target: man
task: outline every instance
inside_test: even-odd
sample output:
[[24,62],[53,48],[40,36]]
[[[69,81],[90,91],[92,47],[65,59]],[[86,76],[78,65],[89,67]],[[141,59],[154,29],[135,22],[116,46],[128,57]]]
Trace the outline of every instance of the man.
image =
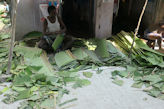
[[43,24],[43,32],[44,36],[43,37],[39,43],[38,47],[43,49],[47,51],[47,52],[51,52],[53,51],[52,46],[53,42],[56,40],[58,35],[60,34],[60,37],[64,37],[64,33],[66,32],[66,27],[62,20],[57,13],[56,8],[55,6],[49,6],[48,9],[49,16],[46,17]]
[[162,22],[157,25],[153,26],[145,31],[145,34],[148,39],[149,39],[147,43],[149,47],[153,48],[154,50],[155,42],[157,39],[157,43],[159,47],[159,50],[163,50],[162,45],[162,40],[163,42],[162,38],[164,38],[164,22]]
[[6,18],[9,12],[9,6],[5,0],[4,3],[4,10],[2,15],[1,16],[2,18]]

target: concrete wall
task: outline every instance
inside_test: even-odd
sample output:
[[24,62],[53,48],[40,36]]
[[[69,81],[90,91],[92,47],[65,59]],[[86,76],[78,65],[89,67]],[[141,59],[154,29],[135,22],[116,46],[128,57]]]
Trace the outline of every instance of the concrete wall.
[[39,4],[43,1],[41,0],[17,0],[19,1],[18,3],[17,14],[16,19],[17,17],[16,30],[16,40],[18,40],[22,39],[24,35],[32,31],[42,31],[42,23],[40,19],[41,17],[41,13],[39,9]]

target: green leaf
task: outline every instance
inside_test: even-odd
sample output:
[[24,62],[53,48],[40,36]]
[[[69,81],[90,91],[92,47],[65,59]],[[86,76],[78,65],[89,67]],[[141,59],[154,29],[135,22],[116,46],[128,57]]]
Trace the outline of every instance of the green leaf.
[[36,94],[32,96],[27,100],[34,101],[35,101],[41,98],[41,96],[37,94]]
[[85,79],[78,79],[73,86],[74,89],[76,89],[76,88],[90,85],[91,83],[89,80]]
[[143,84],[143,82],[138,81],[140,82],[135,82],[132,86],[132,87],[137,88],[142,88]]
[[95,52],[87,49],[84,49],[84,50],[87,54],[88,55],[91,62],[98,63],[103,63],[101,61],[97,56]]
[[158,96],[159,99],[164,100],[164,94],[162,94]]
[[72,77],[64,77],[63,79],[65,83],[75,82],[77,79],[78,78]]
[[116,70],[112,72],[112,75],[113,77],[119,75],[121,77],[128,77],[129,73],[125,70],[126,71],[118,71]]
[[164,83],[160,88],[160,90],[164,92]]
[[16,46],[14,50],[17,54],[20,54],[24,56],[24,63],[28,66],[35,66],[36,68],[36,69],[34,68],[32,68],[32,72],[33,71],[40,69],[39,71],[37,71],[37,73],[44,74],[50,76],[54,75],[54,73],[55,75],[54,70],[52,66],[49,62],[48,59],[47,54],[40,49],[39,48],[35,48],[22,46]]
[[93,74],[94,73],[88,72],[83,72],[83,75],[88,78],[92,78]]
[[2,40],[10,38],[10,34],[0,34],[0,39]]
[[76,77],[77,76],[77,72],[73,71],[64,71],[60,72],[57,72],[58,75],[62,77]]
[[34,85],[30,82],[25,82],[25,86],[28,87],[32,87]]
[[76,60],[72,57],[66,52],[62,51],[63,52],[56,53],[55,58],[56,63],[59,68],[68,64]]
[[114,79],[116,80],[112,81],[113,83],[119,86],[123,86],[123,82],[124,84],[123,80]]
[[95,51],[97,55],[103,58],[108,58],[109,56],[108,48],[107,47],[107,43],[106,39],[99,39],[95,40],[97,41],[97,47]]
[[34,80],[37,81],[45,81],[46,79],[46,75],[42,74],[35,74],[33,77]]
[[150,93],[148,94],[154,97],[158,97],[160,94],[161,93],[158,89],[154,88],[148,91]]
[[163,79],[160,78],[160,75],[148,75],[143,77],[143,81],[148,81],[152,83],[150,84],[154,84],[159,82]]
[[25,35],[24,38],[35,38],[42,37],[43,36],[42,32],[34,31],[32,32],[31,32]]
[[40,87],[34,86],[30,88],[30,91],[33,92],[37,91],[39,88]]
[[15,52],[24,56],[24,57],[32,59],[32,58],[39,57],[41,55],[42,51],[41,49],[37,48],[28,47],[22,46],[17,45],[14,49]]
[[26,75],[19,75],[15,77],[13,81],[13,85],[16,86],[24,86],[26,84],[24,83],[31,82],[31,80],[30,76]]
[[123,58],[123,57],[127,57],[119,50],[109,41],[107,41],[107,44],[108,50],[110,53],[117,54]]
[[2,74],[2,70],[0,70],[0,76]]
[[149,52],[145,52],[144,55],[142,55],[140,56],[149,62],[153,65],[157,65],[161,67],[164,67],[164,64],[163,57],[158,55],[154,53]]
[[1,95],[10,89],[7,87],[4,88],[4,89],[0,91],[0,95]]
[[119,76],[124,77],[128,77],[129,73],[126,71],[119,71],[118,74]]
[[133,73],[133,72],[137,71],[137,70],[136,66],[129,66],[128,64],[127,68],[127,72]]
[[60,79],[54,76],[48,76],[46,79],[46,81],[49,81],[52,85],[56,85],[59,80]]
[[55,104],[56,104],[54,99],[49,99],[51,98],[47,99],[41,103],[41,108],[50,109],[54,109],[55,108]]
[[119,71],[116,70],[112,72],[112,76],[115,77],[113,76],[117,76]]
[[68,100],[60,104],[59,103],[59,107],[60,107],[71,102],[77,101],[79,99],[76,98],[72,98],[74,99]]
[[82,48],[78,48],[76,49],[72,52],[73,54],[76,58],[76,59],[80,60],[84,60],[88,58],[87,52],[86,54],[85,52]]
[[133,74],[133,78],[135,81],[139,81],[142,80],[143,75],[142,71],[141,73],[137,71],[136,70]]
[[32,94],[30,90],[29,89],[19,92],[18,97],[17,95],[17,100],[27,99],[27,98],[31,97]]
[[13,90],[17,92],[20,92],[26,90],[26,87],[19,87],[13,86],[12,89]]

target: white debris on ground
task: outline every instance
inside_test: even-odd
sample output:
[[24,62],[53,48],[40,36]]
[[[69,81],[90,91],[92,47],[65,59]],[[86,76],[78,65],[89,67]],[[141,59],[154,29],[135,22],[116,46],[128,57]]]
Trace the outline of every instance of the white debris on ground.
[[[86,71],[93,72],[93,77],[89,79],[91,81],[91,85],[82,88],[74,89],[68,87],[70,90],[70,94],[63,97],[62,102],[64,102],[71,99],[75,98],[79,99],[77,101],[73,102],[67,104],[62,107],[58,107],[57,109],[163,109],[164,105],[164,101],[161,100],[150,96],[145,93],[140,89],[136,89],[131,87],[132,83],[133,85],[133,80],[129,79],[123,79],[124,83],[123,86],[119,86],[115,84],[112,83],[113,80],[111,78],[111,72],[115,70],[124,70],[123,68],[117,67],[102,67],[103,71],[101,74],[97,74],[92,70],[88,70]],[[2,102],[0,102],[0,109],[15,109],[19,106],[19,102],[17,102],[13,104],[5,104]],[[0,100],[2,100],[4,96],[0,95]],[[80,70],[81,77],[83,77],[82,73],[84,72]],[[0,84],[0,89],[4,88]]]

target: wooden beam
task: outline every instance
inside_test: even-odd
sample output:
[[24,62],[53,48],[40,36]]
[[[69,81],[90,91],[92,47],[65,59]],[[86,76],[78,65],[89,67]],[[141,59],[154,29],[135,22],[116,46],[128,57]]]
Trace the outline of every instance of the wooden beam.
[[14,0],[15,3],[13,5],[13,9],[12,13],[13,11],[12,15],[13,13],[12,18],[12,28],[11,39],[10,46],[9,55],[8,64],[8,68],[6,72],[8,75],[10,72],[12,63],[13,53],[15,38],[15,32],[16,26],[16,22],[17,8],[17,4],[18,4],[17,0]]

